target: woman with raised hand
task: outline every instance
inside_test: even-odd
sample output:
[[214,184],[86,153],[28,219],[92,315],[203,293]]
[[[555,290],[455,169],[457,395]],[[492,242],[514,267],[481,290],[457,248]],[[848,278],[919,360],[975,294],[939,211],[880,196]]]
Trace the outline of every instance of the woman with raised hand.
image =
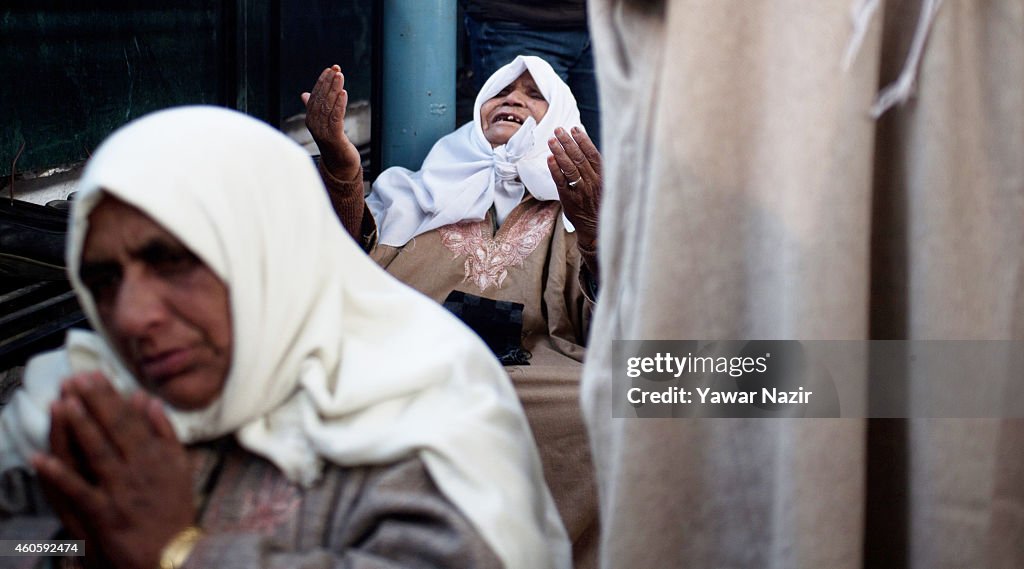
[[382,172],[364,201],[359,152],[343,133],[347,96],[339,67],[325,68],[311,92],[304,94],[308,127],[321,152],[320,170],[339,218],[349,231],[389,273],[452,310],[487,342],[514,382],[539,446],[547,479],[572,540],[577,567],[595,567],[598,524],[596,491],[588,444],[579,410],[578,389],[597,278],[597,212],[601,189],[601,156],[582,128],[574,94],[542,58],[521,55],[490,76],[475,99],[474,120],[439,140],[416,172],[396,167]]
[[568,567],[569,545],[545,483],[527,423],[511,385],[483,344],[447,312],[385,274],[351,242],[333,216],[316,171],[302,149],[262,123],[235,112],[207,107],[189,107],[152,114],[119,130],[94,153],[80,183],[71,223],[68,265],[73,285],[96,333],[72,332],[64,349],[33,359],[26,372],[25,386],[0,414],[1,534],[25,536],[25,530],[46,528],[46,511],[32,497],[40,486],[69,538],[87,540],[86,563],[93,566],[135,568],[172,567]]

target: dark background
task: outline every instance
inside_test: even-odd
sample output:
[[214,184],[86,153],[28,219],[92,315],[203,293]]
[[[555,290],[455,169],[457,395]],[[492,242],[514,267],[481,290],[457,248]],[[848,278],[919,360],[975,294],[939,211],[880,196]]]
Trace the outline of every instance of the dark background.
[[298,94],[310,88],[321,70],[334,62],[342,66],[352,101],[370,98],[373,0],[174,0],[167,2],[112,1],[84,2],[46,0],[30,2],[15,0],[0,7],[0,170],[4,186],[19,148],[25,143],[15,171],[34,172],[82,162],[114,128],[156,109],[185,104],[213,104],[236,108],[278,127],[282,120],[303,110]]

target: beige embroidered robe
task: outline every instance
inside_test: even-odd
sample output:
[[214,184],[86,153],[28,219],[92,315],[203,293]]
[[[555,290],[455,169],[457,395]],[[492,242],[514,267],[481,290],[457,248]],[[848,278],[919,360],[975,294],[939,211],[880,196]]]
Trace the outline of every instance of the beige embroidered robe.
[[[448,225],[418,236],[403,247],[376,245],[370,255],[394,276],[440,303],[454,290],[494,300],[523,303],[522,346],[532,355],[528,365],[506,366],[527,415],[542,457],[545,476],[573,544],[574,563],[577,568],[596,567],[597,512],[596,487],[587,439],[579,408],[579,386],[591,302],[582,292],[580,282],[582,262],[574,233],[566,232],[559,202],[542,202],[528,196],[495,232],[492,210],[484,221]],[[443,342],[443,337],[424,340]]]

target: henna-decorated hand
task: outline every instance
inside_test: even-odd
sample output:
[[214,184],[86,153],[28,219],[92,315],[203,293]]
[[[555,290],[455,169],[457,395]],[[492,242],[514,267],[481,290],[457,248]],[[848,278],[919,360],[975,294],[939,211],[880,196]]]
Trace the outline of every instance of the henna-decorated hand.
[[361,176],[361,158],[357,149],[344,132],[344,122],[349,93],[344,89],[344,77],[338,65],[334,65],[322,72],[311,92],[302,93],[301,98],[306,107],[306,116],[305,123],[320,151],[322,165],[330,175],[343,182],[353,181]]

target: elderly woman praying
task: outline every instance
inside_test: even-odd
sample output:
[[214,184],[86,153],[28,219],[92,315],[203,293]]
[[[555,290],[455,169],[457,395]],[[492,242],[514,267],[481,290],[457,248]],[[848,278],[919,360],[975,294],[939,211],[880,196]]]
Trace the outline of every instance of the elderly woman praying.
[[545,474],[571,538],[577,567],[595,567],[598,526],[596,489],[587,440],[579,410],[578,389],[597,277],[597,213],[601,187],[601,156],[579,124],[579,111],[570,89],[542,58],[521,55],[494,73],[485,83],[475,101],[473,120],[437,142],[417,172],[395,167],[384,171],[373,184],[371,193],[364,199],[359,153],[343,132],[346,102],[343,76],[337,66],[325,69],[310,93],[302,94],[307,107],[307,125],[321,152],[320,170],[337,213],[354,238],[362,241],[372,258],[391,274],[453,311],[482,337],[505,366],[523,404],[541,452]]

